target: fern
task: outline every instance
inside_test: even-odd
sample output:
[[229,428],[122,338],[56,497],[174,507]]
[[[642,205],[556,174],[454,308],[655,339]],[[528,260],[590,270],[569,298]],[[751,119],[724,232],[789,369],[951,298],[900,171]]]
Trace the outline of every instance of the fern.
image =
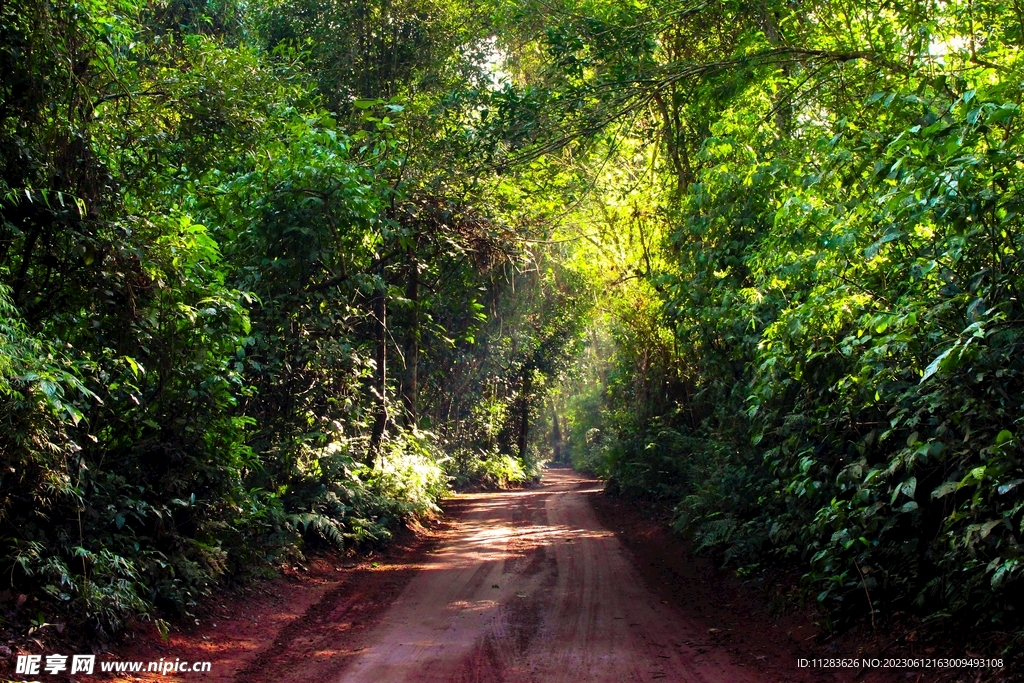
[[335,520],[321,514],[309,512],[290,514],[286,516],[286,523],[291,527],[303,533],[315,532],[322,538],[332,543],[342,550],[345,545],[345,535],[342,526]]

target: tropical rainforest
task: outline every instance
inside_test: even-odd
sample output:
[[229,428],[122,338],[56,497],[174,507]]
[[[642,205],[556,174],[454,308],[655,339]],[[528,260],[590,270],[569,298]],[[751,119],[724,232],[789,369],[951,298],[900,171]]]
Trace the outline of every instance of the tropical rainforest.
[[522,484],[552,458],[601,475],[611,491],[668,505],[675,529],[742,577],[796,571],[800,595],[836,625],[907,613],[1024,636],[1021,537],[1024,532],[1024,215],[1024,8],[1015,0],[840,0],[810,3],[789,0],[21,0],[0,5],[0,574],[5,621],[28,613],[36,627],[59,620],[110,635],[134,621],[191,614],[214,588],[322,548],[383,543],[403,521],[432,513],[451,488]]

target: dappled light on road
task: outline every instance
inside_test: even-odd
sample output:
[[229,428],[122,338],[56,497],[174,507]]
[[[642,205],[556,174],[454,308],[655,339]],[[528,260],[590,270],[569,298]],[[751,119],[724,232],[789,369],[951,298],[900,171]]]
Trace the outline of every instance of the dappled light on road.
[[601,490],[600,483],[565,470],[548,470],[543,485],[535,490],[462,495],[465,510],[449,542],[418,566],[420,570],[367,638],[367,645],[347,666],[337,683],[376,683],[380,681],[534,681],[541,683],[666,680],[740,683],[760,680],[754,674],[734,665],[721,653],[694,651],[686,644],[701,639],[695,627],[649,592],[626,558],[616,537],[597,522],[587,498]]

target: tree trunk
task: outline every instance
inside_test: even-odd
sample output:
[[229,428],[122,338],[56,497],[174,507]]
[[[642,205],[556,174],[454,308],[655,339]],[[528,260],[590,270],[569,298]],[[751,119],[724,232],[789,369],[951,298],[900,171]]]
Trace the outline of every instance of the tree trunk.
[[410,267],[406,290],[406,298],[412,302],[411,320],[407,330],[404,346],[405,366],[402,379],[401,394],[408,426],[415,426],[418,421],[418,409],[417,405],[418,389],[418,358],[420,339],[419,298],[419,282],[418,263],[414,261]]
[[380,281],[378,291],[374,298],[373,305],[377,334],[375,359],[376,363],[376,370],[374,379],[375,407],[375,416],[370,439],[370,454],[378,454],[385,432],[388,419],[386,395],[387,395],[387,358],[386,349],[387,327],[386,314],[387,310],[386,301],[386,287],[384,263],[381,259],[379,266],[379,273]]
[[528,366],[523,370],[520,400],[520,427],[518,437],[518,443],[519,457],[524,460],[527,454],[527,450],[529,433],[529,418],[530,406],[529,395],[531,390],[532,374],[532,368]]
[[553,455],[553,460],[557,463],[561,462],[562,456],[562,434],[558,417],[557,408],[552,401],[552,436],[551,436]]

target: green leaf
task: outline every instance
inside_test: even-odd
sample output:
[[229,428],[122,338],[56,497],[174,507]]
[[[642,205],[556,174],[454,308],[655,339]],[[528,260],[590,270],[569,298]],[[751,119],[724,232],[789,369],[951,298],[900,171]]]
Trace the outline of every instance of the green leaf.
[[958,348],[958,344],[953,344],[955,345],[945,351],[936,358],[926,367],[920,383],[923,383],[937,372],[945,359],[950,356],[951,353]]
[[170,637],[169,633],[170,629],[168,622],[162,619],[155,619],[154,623],[160,635],[162,642],[166,643],[170,642]]
[[992,123],[1001,123],[1007,121],[1017,113],[1017,105],[1012,103],[1006,103],[1000,107],[989,111],[987,115],[987,120]]
[[983,539],[990,535],[990,534],[995,527],[1003,523],[1003,519],[995,519],[997,520],[992,520],[982,525],[980,532],[980,538]]
[[983,481],[987,468],[986,466],[981,466],[971,470],[963,479],[959,484],[958,489],[968,485],[973,481]]
[[961,482],[953,481],[947,481],[934,489],[931,494],[931,499],[939,499],[958,490]]
[[145,374],[145,371],[139,363],[133,358],[128,356],[124,356],[124,361],[128,364],[132,371],[134,376],[137,377],[141,374]]

